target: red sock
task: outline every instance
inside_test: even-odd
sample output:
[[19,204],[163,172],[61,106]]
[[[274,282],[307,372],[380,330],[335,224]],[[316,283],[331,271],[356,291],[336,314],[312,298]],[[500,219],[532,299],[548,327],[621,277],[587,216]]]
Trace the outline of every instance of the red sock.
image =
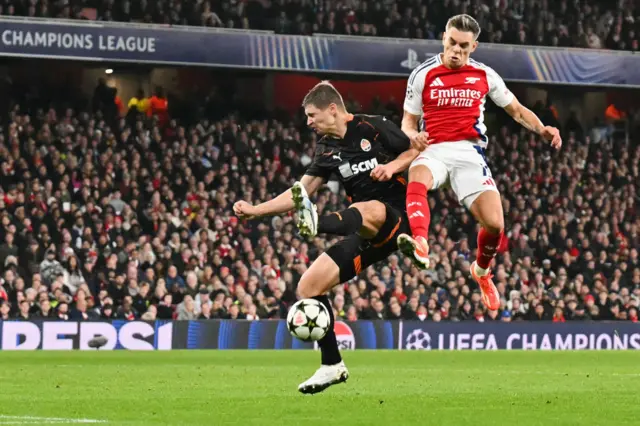
[[501,235],[501,239],[498,248],[498,253],[504,253],[509,251],[509,239],[505,233],[504,234],[504,230]]
[[485,269],[489,268],[491,261],[494,257],[497,251],[501,241],[503,233],[495,234],[488,233],[484,228],[481,228],[478,234],[477,243],[478,248],[476,261],[479,267]]
[[406,205],[407,213],[412,233],[414,237],[421,236],[428,239],[428,232],[430,221],[430,211],[427,197],[427,189],[424,184],[417,182],[410,182],[407,188]]

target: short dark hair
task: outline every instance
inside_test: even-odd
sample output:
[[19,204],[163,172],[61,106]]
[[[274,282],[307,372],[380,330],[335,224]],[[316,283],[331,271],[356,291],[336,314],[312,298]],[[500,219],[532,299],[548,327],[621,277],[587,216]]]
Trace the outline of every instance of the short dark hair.
[[475,41],[480,36],[481,30],[479,23],[471,16],[467,14],[461,14],[453,16],[449,19],[446,25],[446,30],[453,28],[463,32],[469,32],[473,33]]
[[312,105],[320,109],[327,109],[332,103],[342,110],[346,110],[342,97],[335,87],[328,81],[322,81],[312,88],[303,99],[302,106],[305,107]]

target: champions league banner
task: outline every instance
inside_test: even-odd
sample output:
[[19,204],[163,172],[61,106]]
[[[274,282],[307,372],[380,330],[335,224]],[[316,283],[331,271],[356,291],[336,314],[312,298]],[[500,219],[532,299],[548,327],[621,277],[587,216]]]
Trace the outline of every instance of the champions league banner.
[[[628,322],[621,323],[599,322],[552,323],[546,322],[494,323],[480,323],[470,322],[448,323],[388,321],[358,321],[354,322],[337,322],[334,327],[340,350],[372,349],[442,350],[640,350],[640,325]],[[78,322],[70,321],[0,321],[0,350],[92,350],[88,342],[97,336],[105,336],[107,344],[99,350],[161,350],[184,349],[317,349],[317,345],[302,342],[290,336],[284,320],[268,321],[243,321],[221,320],[197,321],[158,321],[152,322],[115,320]]]
[[404,322],[401,326],[399,348],[410,350],[623,350],[640,350],[640,325],[629,322],[583,322],[561,323],[540,322],[494,323],[460,322],[456,323]]
[[[241,68],[284,71],[323,72],[405,77],[422,62],[441,51],[441,41],[356,37],[326,35],[302,36],[277,35],[267,32],[229,30],[194,27],[179,27],[87,21],[46,20],[40,19],[0,17],[0,55],[5,56],[108,62],[117,62]],[[640,56],[629,52],[622,52],[481,44],[474,54],[475,59],[494,68],[505,80],[540,83],[617,86],[640,86]]]
[[8,56],[91,61],[106,61],[139,63],[238,67],[251,66],[251,62],[248,56],[250,46],[245,37],[238,37],[238,33],[218,33],[214,31],[182,30],[160,25],[148,26],[122,25],[99,22],[51,20],[9,19],[3,16],[0,20],[0,55]]

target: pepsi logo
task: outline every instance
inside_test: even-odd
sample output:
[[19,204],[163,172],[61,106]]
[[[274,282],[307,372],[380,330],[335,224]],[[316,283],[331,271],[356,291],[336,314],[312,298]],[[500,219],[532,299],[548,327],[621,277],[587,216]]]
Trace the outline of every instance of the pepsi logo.
[[355,340],[355,336],[351,328],[345,322],[339,321],[334,322],[334,330],[338,344],[339,349],[343,350],[348,349],[353,350],[356,346]]

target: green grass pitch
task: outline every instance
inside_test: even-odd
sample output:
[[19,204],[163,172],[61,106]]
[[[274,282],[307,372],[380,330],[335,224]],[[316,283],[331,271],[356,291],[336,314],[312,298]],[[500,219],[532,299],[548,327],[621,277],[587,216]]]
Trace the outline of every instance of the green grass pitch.
[[0,424],[47,424],[70,423],[64,419],[85,419],[102,420],[111,425],[466,425],[640,425],[640,354],[633,352],[446,352],[376,351],[345,352],[344,357],[351,374],[349,381],[312,396],[298,394],[297,385],[316,370],[320,353],[311,351],[206,351],[120,352],[0,352],[0,381],[1,385]]

